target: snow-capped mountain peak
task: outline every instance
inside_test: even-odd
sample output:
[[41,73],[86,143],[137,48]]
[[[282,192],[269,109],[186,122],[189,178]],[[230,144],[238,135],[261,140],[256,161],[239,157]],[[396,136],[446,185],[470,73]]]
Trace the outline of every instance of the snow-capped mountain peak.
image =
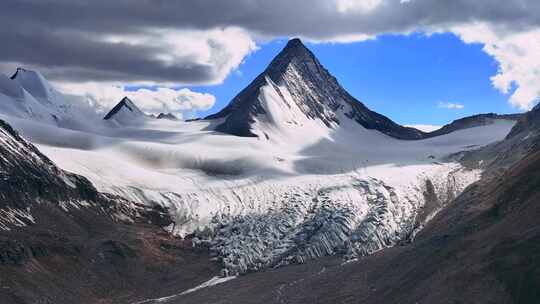
[[164,112],[160,113],[155,117],[158,119],[162,119],[175,120],[179,120],[177,116],[175,114],[168,112],[170,113],[162,113]]
[[149,117],[135,105],[128,97],[125,97],[117,104],[105,115],[104,120],[113,121],[119,124],[125,125],[126,124],[132,124],[137,123]]
[[[401,126],[384,116],[370,110],[364,105],[349,94],[338,82],[322,65],[311,51],[298,39],[292,39],[264,71],[247,87],[234,98],[228,106],[218,113],[206,118],[215,119],[221,118],[225,121],[217,126],[215,130],[239,136],[269,137],[277,123],[275,119],[279,117],[283,119],[295,117],[295,120],[288,121],[290,126],[294,126],[307,128],[306,125],[321,124],[330,131],[340,128],[345,120],[353,121],[357,124],[346,124],[367,129],[373,129],[393,137],[401,139],[418,139],[423,137],[424,133],[418,130]],[[281,113],[272,113],[273,108]]]
[[56,97],[58,94],[52,86],[48,82],[41,73],[37,71],[29,70],[19,67],[13,76],[10,77],[17,82],[28,92],[35,98],[42,102],[49,103],[53,103],[57,99]]
[[59,93],[52,88],[41,74],[19,68],[15,74],[10,78],[4,75],[0,75],[0,114],[22,118],[29,118],[43,122],[56,124],[61,115],[61,110],[59,105],[65,104]]

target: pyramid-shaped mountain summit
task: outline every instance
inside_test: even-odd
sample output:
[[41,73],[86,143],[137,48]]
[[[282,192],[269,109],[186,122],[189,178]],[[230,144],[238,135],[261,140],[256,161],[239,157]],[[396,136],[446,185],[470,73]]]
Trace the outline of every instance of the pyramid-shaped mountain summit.
[[143,119],[147,118],[147,115],[136,106],[128,97],[125,97],[117,104],[105,115],[104,120],[113,121],[120,124],[132,124],[138,122]]
[[350,95],[338,82],[321,64],[311,51],[298,39],[292,39],[263,72],[247,87],[242,91],[222,110],[214,115],[209,115],[206,119],[218,120],[216,131],[244,137],[269,137],[270,130],[283,123],[296,127],[315,122],[329,129],[338,129],[348,120],[358,124],[367,129],[379,131],[394,138],[409,140],[424,138],[426,134],[416,129],[402,126],[394,122],[388,118],[369,109],[362,103]]

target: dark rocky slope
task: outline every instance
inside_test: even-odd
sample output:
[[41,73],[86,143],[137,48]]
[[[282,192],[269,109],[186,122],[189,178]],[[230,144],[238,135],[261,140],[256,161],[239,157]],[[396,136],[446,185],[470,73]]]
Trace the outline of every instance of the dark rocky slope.
[[194,251],[189,242],[173,238],[160,228],[171,223],[165,210],[140,206],[116,197],[99,193],[85,178],[63,171],[21,137],[6,122],[0,121],[0,303],[127,303],[142,298],[160,296],[184,288],[188,288],[211,277],[216,271],[205,252]]
[[500,171],[511,166],[529,154],[540,148],[540,105],[530,111],[519,116],[516,124],[503,141],[497,142],[479,149],[465,153],[460,156],[463,163],[471,167],[479,167],[485,170],[485,175],[489,175],[496,174]]

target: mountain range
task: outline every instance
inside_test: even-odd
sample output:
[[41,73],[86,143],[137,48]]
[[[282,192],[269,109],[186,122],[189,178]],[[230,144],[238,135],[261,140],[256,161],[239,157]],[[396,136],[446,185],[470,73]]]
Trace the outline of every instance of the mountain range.
[[540,181],[535,173],[539,165],[540,107],[523,114],[482,114],[460,119],[430,133],[403,126],[372,110],[349,94],[298,39],[292,39],[260,75],[219,112],[199,120],[181,121],[169,112],[150,116],[126,96],[105,115],[95,112],[56,90],[40,73],[19,68],[11,78],[0,75],[0,264],[0,298],[7,303],[411,303],[536,303],[540,284],[537,216]]

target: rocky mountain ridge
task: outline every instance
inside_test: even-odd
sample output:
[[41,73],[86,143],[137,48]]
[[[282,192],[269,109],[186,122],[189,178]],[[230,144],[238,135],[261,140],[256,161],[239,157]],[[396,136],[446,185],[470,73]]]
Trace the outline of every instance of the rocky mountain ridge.
[[299,39],[291,39],[281,53],[277,55],[267,68],[248,86],[235,97],[228,106],[219,112],[205,118],[210,120],[221,118],[225,121],[216,127],[217,131],[240,136],[261,136],[253,132],[254,124],[257,119],[271,114],[262,104],[259,96],[261,88],[271,83],[275,85],[279,95],[283,98],[284,108],[290,108],[293,101],[306,118],[312,120],[318,120],[329,128],[338,128],[342,119],[351,119],[365,128],[376,130],[393,137],[400,139],[419,139],[424,136],[422,132],[413,128],[404,127],[397,124],[386,117],[370,110],[364,105],[349,94],[328,71],[324,68],[311,51],[307,49]]

